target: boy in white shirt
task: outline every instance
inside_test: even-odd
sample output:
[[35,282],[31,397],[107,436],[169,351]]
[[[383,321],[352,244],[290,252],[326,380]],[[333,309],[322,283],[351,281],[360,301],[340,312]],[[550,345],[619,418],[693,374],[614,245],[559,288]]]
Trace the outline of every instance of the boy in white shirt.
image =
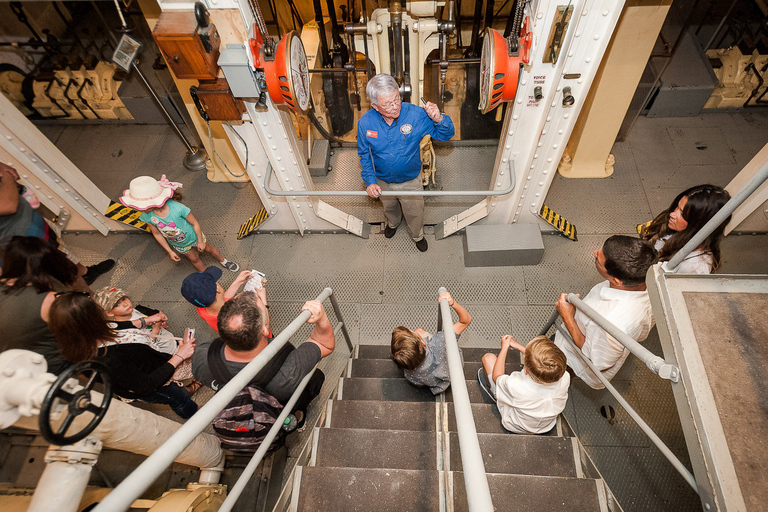
[[[521,434],[537,434],[549,432],[555,425],[557,417],[564,409],[567,401],[570,376],[566,371],[566,356],[551,340],[544,336],[537,336],[525,347],[516,342],[509,334],[501,337],[501,348],[498,357],[491,353],[486,353],[482,359],[483,368],[478,371],[478,379],[482,388],[497,402],[503,427],[511,432]],[[524,367],[522,371],[505,374],[505,364],[507,353],[511,346],[524,354]]]

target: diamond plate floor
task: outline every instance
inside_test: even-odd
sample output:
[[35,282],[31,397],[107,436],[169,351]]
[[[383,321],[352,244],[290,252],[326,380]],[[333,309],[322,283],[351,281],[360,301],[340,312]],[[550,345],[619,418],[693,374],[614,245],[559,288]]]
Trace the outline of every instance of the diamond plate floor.
[[[185,203],[191,207],[211,242],[243,268],[255,268],[267,273],[272,329],[280,332],[299,311],[301,304],[329,285],[336,291],[353,343],[388,344],[392,328],[398,325],[436,329],[438,286],[445,285],[475,318],[460,340],[460,346],[497,348],[500,335],[510,333],[524,341],[534,336],[549,315],[560,291],[586,292],[601,279],[594,269],[592,253],[610,233],[634,233],[634,226],[667,205],[682,188],[703,182],[725,185],[768,139],[768,114],[711,114],[691,119],[639,119],[628,140],[613,146],[617,161],[615,176],[601,180],[568,180],[556,177],[546,202],[578,226],[580,237],[576,243],[554,235],[544,235],[545,254],[540,265],[528,267],[464,268],[461,235],[437,241],[428,234],[429,252],[419,253],[402,229],[391,240],[375,234],[366,240],[347,235],[257,234],[237,242],[234,235],[239,225],[260,206],[251,186],[208,183],[204,173],[189,173],[180,166],[183,148],[165,128],[133,126],[118,130],[99,126],[46,128],[59,145],[109,195],[115,198],[135,175],[167,173],[170,179],[184,182]],[[699,510],[698,500],[607,394],[573,384],[566,414],[626,511]],[[64,240],[87,265],[109,256],[118,260],[115,270],[94,284],[123,286],[136,301],[165,310],[174,333],[188,326],[196,327],[201,338],[214,335],[179,294],[180,281],[194,269],[185,261],[174,264],[148,234],[99,235],[67,233]],[[614,381],[672,450],[686,459],[685,445],[669,387],[630,358]],[[462,186],[481,187],[489,178],[495,152],[493,147],[438,148],[438,185],[448,189]],[[749,236],[727,236],[723,245],[723,273],[768,273],[768,234]],[[355,150],[342,150],[333,155],[334,171],[316,187],[362,188]],[[347,211],[372,222],[381,221],[379,204],[364,197],[351,202]],[[428,201],[427,222],[437,222],[471,204]],[[340,351],[322,364],[329,375],[340,372],[347,358],[340,339]],[[760,210],[748,220],[748,231],[768,231],[767,220]],[[660,354],[657,335],[654,330],[645,345]],[[602,406],[612,406],[616,414],[610,421],[599,413]],[[728,151],[716,159],[702,158],[700,153]],[[226,287],[235,275],[225,271],[221,284]],[[93,153],[81,152],[86,136]],[[310,328],[303,328],[296,340],[307,336]],[[202,391],[197,398],[203,402],[209,395]],[[322,393],[329,397],[332,381]],[[171,418],[169,410],[157,409]]]

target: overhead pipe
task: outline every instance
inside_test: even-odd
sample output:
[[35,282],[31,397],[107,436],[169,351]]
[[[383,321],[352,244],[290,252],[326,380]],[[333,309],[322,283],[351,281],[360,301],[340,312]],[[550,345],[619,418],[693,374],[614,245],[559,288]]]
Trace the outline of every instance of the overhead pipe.
[[394,77],[400,87],[401,93],[403,92],[403,58],[402,35],[402,6],[400,0],[391,0],[388,7],[389,11],[392,30],[393,47],[394,67]]

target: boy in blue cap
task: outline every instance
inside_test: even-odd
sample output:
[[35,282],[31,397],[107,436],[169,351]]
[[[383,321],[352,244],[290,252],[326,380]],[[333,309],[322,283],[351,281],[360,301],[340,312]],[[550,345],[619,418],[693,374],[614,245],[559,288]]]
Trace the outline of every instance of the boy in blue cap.
[[[222,305],[236,295],[241,287],[251,278],[252,270],[242,271],[226,291],[217,282],[222,274],[222,269],[211,265],[202,272],[195,272],[186,277],[182,283],[181,292],[185,299],[195,306],[198,314],[214,331],[218,332],[217,323],[217,318]],[[263,293],[262,301],[266,304],[266,291],[263,287],[256,292]]]

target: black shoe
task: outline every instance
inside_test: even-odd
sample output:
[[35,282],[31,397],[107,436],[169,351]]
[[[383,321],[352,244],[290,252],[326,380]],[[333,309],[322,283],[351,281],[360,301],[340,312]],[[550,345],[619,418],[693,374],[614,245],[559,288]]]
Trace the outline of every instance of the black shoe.
[[426,239],[422,238],[421,240],[415,242],[417,249],[421,252],[426,252],[428,248],[428,244]]
[[477,378],[481,389],[495,404],[497,401],[491,390],[486,378],[482,366],[478,371]]
[[388,224],[387,226],[386,224],[384,232],[385,238],[391,238],[395,235],[397,228],[390,228]]
[[115,261],[112,259],[107,259],[95,265],[87,267],[87,272],[83,275],[83,279],[89,287],[98,277],[111,270],[115,265]]

